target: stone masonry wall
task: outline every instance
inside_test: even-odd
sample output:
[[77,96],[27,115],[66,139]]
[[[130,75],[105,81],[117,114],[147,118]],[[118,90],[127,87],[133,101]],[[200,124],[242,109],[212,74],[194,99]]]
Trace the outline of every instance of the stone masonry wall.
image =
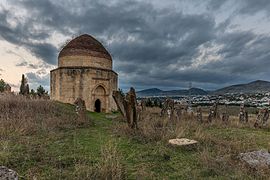
[[96,100],[100,98],[101,104],[101,110],[104,112],[110,112],[117,109],[117,107],[112,97],[113,90],[117,90],[118,86],[117,78],[117,74],[111,70],[87,67],[89,68],[73,68],[59,68],[55,70],[51,71],[51,99],[56,100],[61,102],[73,104],[78,97],[81,97],[86,103],[86,108],[91,111],[95,111],[94,106]]
[[111,70],[112,68],[112,60],[111,60],[104,58],[89,56],[67,56],[59,58],[58,66],[61,67],[94,67],[98,68],[107,69]]

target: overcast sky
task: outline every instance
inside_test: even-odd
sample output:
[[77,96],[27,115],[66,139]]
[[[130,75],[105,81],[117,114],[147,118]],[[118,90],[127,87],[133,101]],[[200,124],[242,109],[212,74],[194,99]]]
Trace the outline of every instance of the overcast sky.
[[270,81],[270,0],[264,0],[140,0],[43,0],[0,0],[0,77],[11,84],[15,89],[18,87],[22,72],[26,74],[30,83],[30,88],[35,88],[40,84],[49,89],[49,70],[56,68],[58,52],[64,44],[73,37],[86,33],[95,37],[104,44],[113,57],[114,70],[119,74],[119,85],[123,90],[133,85],[137,90],[156,87],[166,90],[187,88],[190,81],[194,86],[210,90],[237,83],[244,83],[258,79]]

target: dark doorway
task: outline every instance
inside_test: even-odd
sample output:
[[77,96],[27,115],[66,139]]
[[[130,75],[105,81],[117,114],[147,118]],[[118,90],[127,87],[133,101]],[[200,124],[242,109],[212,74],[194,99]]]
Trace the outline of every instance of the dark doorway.
[[101,112],[101,102],[98,98],[95,102],[95,112]]

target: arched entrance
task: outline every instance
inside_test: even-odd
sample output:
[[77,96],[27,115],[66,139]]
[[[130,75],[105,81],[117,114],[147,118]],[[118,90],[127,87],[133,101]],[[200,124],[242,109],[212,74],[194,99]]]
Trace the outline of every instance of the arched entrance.
[[95,112],[101,112],[101,102],[98,98],[95,102]]
[[94,101],[93,107],[94,105],[93,110],[96,112],[106,112],[107,103],[106,94],[105,88],[101,85],[99,85],[94,89],[93,94],[93,103]]

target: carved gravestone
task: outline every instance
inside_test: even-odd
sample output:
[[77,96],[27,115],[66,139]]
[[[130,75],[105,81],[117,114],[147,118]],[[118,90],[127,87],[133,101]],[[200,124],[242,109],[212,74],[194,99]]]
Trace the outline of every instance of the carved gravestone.
[[229,115],[227,109],[227,105],[225,106],[225,110],[222,114],[222,118],[221,116],[222,122],[227,123],[228,123],[229,119]]
[[211,106],[209,111],[208,118],[208,123],[211,123],[213,120],[215,116],[215,111],[213,106]]
[[266,107],[264,110],[263,118],[262,121],[263,119],[262,125],[265,126],[266,126],[269,118],[269,111]]
[[160,116],[164,116],[166,113],[169,118],[170,120],[174,115],[174,100],[167,98],[164,103],[163,107],[160,113]]
[[137,121],[138,116],[137,115],[137,105],[135,89],[132,87],[131,87],[129,92],[125,95],[123,95],[119,92],[121,91],[114,91],[113,93],[113,97],[118,107],[118,108],[126,121],[127,121],[129,127],[133,129],[137,129],[138,128]]
[[146,104],[145,99],[142,99],[141,102],[141,110],[143,113],[146,109]]
[[214,118],[217,118],[218,116],[218,102],[215,102],[213,106],[214,113],[213,111],[214,115],[213,113]]
[[227,123],[228,123],[229,119],[229,114],[227,112],[223,112],[222,115],[222,119],[221,117],[222,121],[222,122]]
[[13,171],[15,170],[8,169],[8,168],[4,166],[0,166],[0,180],[18,180],[18,176],[17,172]]
[[246,122],[247,124],[248,120],[248,113],[245,109],[244,105],[241,105],[240,107],[239,118],[239,122],[244,123],[242,122]]
[[262,121],[262,117],[263,115],[262,110],[258,110],[260,111],[258,112],[254,126],[255,128],[259,127],[260,122]]
[[181,118],[182,114],[182,108],[180,104],[176,104],[175,107],[174,112],[175,110],[175,115],[178,122]]
[[76,109],[75,110],[78,116],[78,122],[79,124],[83,124],[85,123],[87,118],[86,114],[86,110],[85,101],[82,99],[81,98],[77,98],[75,102],[73,103],[76,105]]
[[203,122],[202,115],[202,109],[199,105],[199,107],[197,107],[197,113],[196,118],[197,116],[197,121],[202,123]]
[[259,110],[254,126],[255,127],[259,127],[266,126],[269,118],[269,110],[266,108]]

